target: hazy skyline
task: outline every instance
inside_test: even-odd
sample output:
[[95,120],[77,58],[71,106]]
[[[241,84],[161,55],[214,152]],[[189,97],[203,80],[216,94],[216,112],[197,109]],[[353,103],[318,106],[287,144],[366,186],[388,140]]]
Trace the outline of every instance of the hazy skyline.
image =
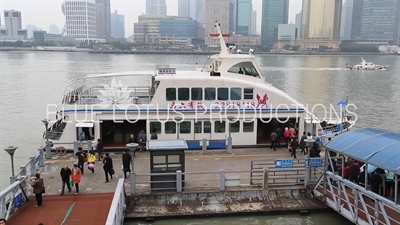
[[[12,9],[21,11],[22,17],[22,26],[24,29],[26,25],[31,24],[44,30],[48,31],[50,23],[58,26],[61,30],[65,22],[65,17],[61,11],[61,7],[63,0],[0,0],[0,6],[2,26],[4,23],[3,10],[10,10]],[[125,15],[125,32],[127,37],[133,34],[133,23],[137,22],[137,17],[140,15],[145,13],[146,9],[146,0],[111,0],[111,12],[117,10],[119,14]],[[289,17],[289,23],[295,23],[295,15],[301,10],[302,0],[290,0]],[[262,0],[253,0],[253,9],[257,11],[257,32],[260,32],[261,28]],[[167,4],[167,14],[177,16],[178,12],[177,0],[166,0]]]

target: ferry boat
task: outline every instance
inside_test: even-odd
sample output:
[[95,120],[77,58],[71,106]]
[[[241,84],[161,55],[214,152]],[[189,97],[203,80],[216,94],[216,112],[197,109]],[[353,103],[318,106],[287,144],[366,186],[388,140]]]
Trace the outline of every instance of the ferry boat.
[[181,71],[166,65],[157,66],[156,70],[92,75],[69,81],[66,85],[61,107],[57,109],[56,119],[44,134],[43,140],[64,143],[76,140],[83,141],[101,139],[105,148],[125,148],[131,133],[137,137],[143,129],[149,140],[151,132],[156,132],[159,140],[164,140],[180,138],[186,140],[190,149],[200,148],[203,139],[207,139],[208,148],[225,148],[226,138],[231,135],[234,146],[248,147],[269,144],[270,133],[279,127],[283,130],[290,126],[298,129],[299,134],[311,132],[318,136],[333,136],[351,128],[355,122],[352,116],[346,116],[342,121],[334,120],[321,121],[296,100],[286,93],[267,82],[267,78],[256,64],[252,49],[248,54],[235,54],[233,47],[226,44],[218,23],[215,25],[217,33],[210,35],[219,39],[221,53],[210,56],[204,67],[189,71]]
[[[362,60],[360,64],[355,65],[351,68],[349,69],[366,70],[385,70],[389,67],[388,66],[376,65],[374,63],[365,61],[362,57],[361,60]],[[348,68],[348,64],[346,64],[346,68]]]

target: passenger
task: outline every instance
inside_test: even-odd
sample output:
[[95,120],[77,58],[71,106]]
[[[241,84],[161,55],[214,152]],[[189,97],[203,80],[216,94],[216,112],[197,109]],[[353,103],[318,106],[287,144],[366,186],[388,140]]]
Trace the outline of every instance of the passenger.
[[139,137],[140,151],[146,150],[146,143],[147,139],[146,135],[147,136],[144,130],[141,130],[140,134],[139,132]]
[[378,174],[377,170],[375,170],[370,178],[371,190],[373,192],[377,194],[379,194],[379,188],[382,183],[382,179],[380,175],[381,174]]
[[275,129],[277,130],[275,131],[277,135],[277,138],[276,143],[277,147],[281,148],[281,142],[280,144],[282,136],[283,133],[281,128],[279,127]]
[[291,157],[292,155],[295,159],[296,157],[296,151],[298,147],[298,142],[297,137],[293,137],[292,139],[291,137],[290,147],[289,145],[289,150],[291,153]]
[[283,134],[285,139],[286,146],[287,148],[290,141],[291,137],[291,133],[289,129],[286,127],[285,126],[285,130]]
[[386,190],[385,186],[386,182],[386,175],[385,170],[384,170],[380,168],[379,167],[376,171],[381,177],[380,193],[383,197],[385,194],[385,190]]
[[96,147],[98,156],[98,161],[101,161],[103,158],[103,149],[104,151],[103,145],[100,139],[99,140],[98,138]]
[[151,140],[157,140],[158,138],[157,132],[156,129],[153,129],[151,133]]
[[240,74],[244,74],[244,73],[241,67],[238,72]]
[[0,225],[6,225],[6,220],[2,218],[0,220]]
[[126,173],[128,172],[131,173],[130,164],[131,166],[131,160],[132,160],[131,156],[127,150],[124,150],[122,156],[122,161],[124,176],[125,180],[127,177]]
[[75,186],[76,190],[75,196],[76,195],[79,193],[79,184],[81,180],[82,174],[83,174],[77,164],[74,164],[74,166],[72,170],[71,176],[71,180],[72,180]]
[[273,149],[275,150],[273,151],[276,151],[276,147],[277,135],[275,131],[272,131],[271,135],[270,136],[270,141],[271,143],[270,148]]
[[348,180],[350,179],[350,167],[348,162],[345,162],[344,170],[343,175],[344,178]]
[[36,173],[35,175],[35,179],[31,185],[33,188],[33,192],[35,195],[36,201],[36,205],[33,207],[40,207],[42,204],[42,194],[45,193],[45,189],[44,182],[43,178],[41,178],[39,173]]
[[352,165],[350,167],[350,181],[355,183],[357,184],[359,183],[360,167],[358,161],[354,161]]
[[92,149],[89,153],[88,158],[88,169],[92,171],[92,174],[94,174],[95,163],[96,159],[95,153]]
[[305,156],[308,152],[307,150],[306,152],[306,144],[305,139],[307,139],[307,137],[306,132],[303,132],[303,134],[301,138],[300,142],[301,154],[302,152]]
[[81,169],[82,175],[84,172],[84,163],[86,158],[87,160],[87,156],[85,152],[84,154],[82,147],[78,147],[78,152],[75,154],[78,158],[78,165],[77,163],[78,167]]
[[394,186],[395,187],[394,177],[394,173],[389,171],[385,171],[386,173],[386,179],[385,188],[386,186],[385,195],[383,196],[390,197],[391,195],[391,190]]

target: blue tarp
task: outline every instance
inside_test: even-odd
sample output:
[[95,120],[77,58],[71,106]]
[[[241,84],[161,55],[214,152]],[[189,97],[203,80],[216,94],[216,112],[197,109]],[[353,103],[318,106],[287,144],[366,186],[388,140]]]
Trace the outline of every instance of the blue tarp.
[[324,146],[329,150],[345,155],[349,157],[375,166],[395,173],[400,175],[400,134],[372,128],[365,128],[352,131],[346,132],[336,137]]

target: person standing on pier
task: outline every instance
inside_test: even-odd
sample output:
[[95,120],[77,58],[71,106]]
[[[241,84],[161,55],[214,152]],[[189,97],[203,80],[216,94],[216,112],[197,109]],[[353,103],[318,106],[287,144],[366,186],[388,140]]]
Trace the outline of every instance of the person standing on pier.
[[74,163],[74,168],[73,168],[71,176],[71,180],[72,180],[75,186],[76,190],[75,196],[76,195],[79,193],[79,184],[81,180],[82,174],[81,170],[76,163],[75,165]]
[[78,158],[78,164],[77,164],[80,169],[81,169],[81,172],[83,175],[84,171],[84,166],[85,158],[87,158],[87,156],[85,152],[84,154],[82,147],[78,147],[78,153],[77,151],[76,155]]
[[140,134],[139,132],[139,137],[140,151],[145,151],[146,149],[147,136],[145,130],[141,130]]
[[277,137],[276,144],[277,142],[277,147],[281,148],[281,143],[280,143],[282,136],[283,133],[281,128],[279,127],[277,127],[275,133],[276,131]]
[[109,153],[106,153],[104,158],[103,161],[104,164],[103,167],[105,174],[105,179],[106,179],[105,183],[109,182],[108,175],[110,175],[110,178],[113,179],[112,176],[114,173],[113,174],[114,169],[113,168],[113,164],[112,160],[109,156]]
[[42,204],[42,194],[45,193],[45,189],[44,182],[43,178],[41,178],[39,173],[36,173],[35,175],[35,179],[31,185],[33,188],[33,192],[35,195],[36,200],[37,204],[33,207],[40,207]]
[[276,147],[277,135],[275,132],[276,131],[272,131],[271,135],[270,136],[270,140],[271,144],[270,148],[273,149],[275,150],[273,151],[276,151]]
[[126,174],[127,172],[131,173],[130,164],[131,164],[131,160],[132,160],[131,156],[126,149],[125,151],[124,149],[122,156],[122,161],[124,176],[125,180],[127,178]]
[[286,147],[288,147],[289,144],[291,139],[291,134],[290,130],[286,127],[285,128],[284,135]]
[[68,192],[71,192],[70,182],[71,172],[72,174],[71,168],[70,170],[66,164],[62,169],[61,168],[60,174],[62,181],[62,185],[61,194],[59,195],[64,195],[65,188],[65,184],[67,186],[68,190]]
[[99,163],[103,158],[103,154],[102,156],[103,152],[103,149],[104,151],[103,145],[100,139],[98,139],[97,142],[96,148],[98,155],[98,159]]
[[96,159],[95,153],[92,149],[89,153],[88,158],[88,169],[91,170],[92,174],[94,174],[95,163]]

